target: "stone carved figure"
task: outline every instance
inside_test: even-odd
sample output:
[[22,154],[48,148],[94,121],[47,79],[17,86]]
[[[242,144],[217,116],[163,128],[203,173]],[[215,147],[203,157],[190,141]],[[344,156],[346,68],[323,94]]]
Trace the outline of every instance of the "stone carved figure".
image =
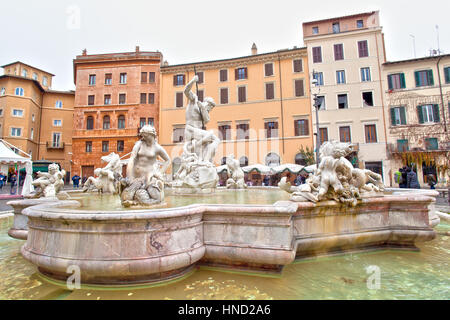
[[28,196],[32,193],[34,192],[34,188],[32,184],[33,181],[32,176],[33,169],[32,168],[32,162],[30,161],[28,162],[26,162],[25,167],[26,172],[26,176],[23,184],[22,193],[23,196]]
[[191,91],[193,84],[199,80],[197,75],[185,87],[184,92],[189,101],[186,110],[185,144],[184,145],[180,168],[174,177],[176,181],[172,184],[174,187],[190,189],[195,191],[212,189],[216,188],[219,177],[212,162],[218,146],[220,142],[219,138],[214,135],[213,131],[209,131],[205,130],[205,126],[210,120],[209,112],[215,107],[214,99],[208,97],[202,102],[198,99],[197,95]]
[[33,181],[32,184],[36,189],[33,198],[39,198],[44,197],[48,198],[50,197],[54,197],[63,190],[64,186],[64,182],[65,170],[59,170],[59,166],[55,163],[53,163],[48,166],[48,173],[44,172],[37,172],[38,178]]
[[97,177],[89,177],[86,181],[83,186],[83,192],[95,189],[100,193],[111,193],[116,194],[119,190],[119,182],[122,177],[122,166],[119,155],[114,152],[106,156],[101,157],[102,161],[108,164],[103,168],[98,168],[94,170],[94,175]]
[[227,171],[228,175],[230,178],[227,180],[226,185],[228,189],[243,189],[247,188],[247,186],[245,182],[244,177],[245,176],[243,170],[241,169],[239,160],[235,159],[234,156],[235,155],[231,155],[226,158]]
[[352,148],[351,144],[334,141],[330,141],[323,144],[320,149],[320,164],[314,173],[306,180],[306,184],[294,187],[287,183],[285,177],[280,181],[279,187],[287,192],[292,193],[291,199],[295,201],[308,201],[317,202],[323,200],[334,200],[348,205],[355,206],[363,193],[384,191],[384,187],[381,175],[368,170],[355,168],[345,157],[352,152]]
[[[141,139],[135,144],[130,157],[127,168],[127,177],[120,180],[120,193],[122,205],[126,207],[135,206],[146,206],[158,204],[164,201],[164,175],[170,164],[170,159],[167,153],[157,142],[156,131],[153,126],[147,125],[140,130]],[[163,162],[158,162],[158,157],[163,158]]]

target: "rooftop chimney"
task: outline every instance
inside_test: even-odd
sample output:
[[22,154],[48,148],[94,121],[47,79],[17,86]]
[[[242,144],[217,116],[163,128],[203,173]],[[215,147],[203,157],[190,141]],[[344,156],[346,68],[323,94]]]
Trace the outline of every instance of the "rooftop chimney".
[[169,66],[169,64],[167,60],[165,60],[163,64],[165,66]]
[[87,49],[83,49],[82,51],[82,55],[85,56],[87,55]]
[[251,50],[252,55],[257,55],[257,47],[255,43],[253,43]]
[[140,52],[140,47],[138,46],[136,46],[136,51],[135,49],[136,53],[138,53]]

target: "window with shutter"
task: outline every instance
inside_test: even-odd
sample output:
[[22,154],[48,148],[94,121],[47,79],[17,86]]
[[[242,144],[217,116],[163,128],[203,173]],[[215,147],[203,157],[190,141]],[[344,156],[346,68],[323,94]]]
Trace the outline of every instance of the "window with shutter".
[[228,70],[224,69],[225,70],[220,70],[220,80],[221,82],[225,82],[228,81]]
[[111,85],[112,83],[112,74],[108,73],[109,74],[105,74],[105,85]]
[[88,98],[88,105],[94,105],[95,103],[95,95],[89,95]]
[[433,107],[433,119],[435,123],[436,121],[436,123],[440,122],[440,121],[439,105],[438,104],[434,104]]
[[155,81],[155,72],[149,72],[149,83],[154,83]]
[[432,70],[424,70],[420,71],[416,71],[415,73],[415,77],[416,87],[427,86],[435,85],[434,84],[433,75]]
[[177,92],[176,95],[176,107],[183,107],[183,92]]
[[303,70],[302,59],[296,59],[294,60],[293,61],[294,71],[295,73],[302,72]]
[[298,120],[294,120],[295,136],[305,136],[309,135],[309,121],[306,119],[300,119]]
[[446,67],[445,69],[444,67],[444,71],[445,83],[448,83],[446,84],[450,83],[450,67]]
[[377,142],[376,125],[365,125],[365,129],[366,143],[375,143]]
[[342,60],[344,59],[343,44],[335,44],[334,47],[334,56],[336,61],[338,60]]
[[397,151],[400,152],[404,152],[409,151],[409,141],[406,139],[398,139],[397,142]]
[[267,83],[265,84],[266,94],[266,100],[270,100],[274,99],[274,84],[272,83]]
[[248,78],[247,68],[245,67],[243,68],[241,68],[235,69],[235,79],[238,80],[243,80]]
[[273,65],[273,63],[268,63],[266,64],[265,65],[265,75],[266,77],[271,76],[275,75],[274,74]]
[[298,97],[304,96],[304,86],[303,79],[298,79],[300,80],[295,80],[295,96]]
[[140,103],[142,104],[146,104],[147,102],[147,94],[145,93],[141,93],[140,96]]
[[340,142],[351,142],[350,127],[351,126],[344,126],[339,128],[340,140]]
[[126,94],[119,94],[119,104],[125,104],[126,102]]
[[367,40],[363,40],[365,41],[358,41],[358,48],[359,56],[360,58],[364,57],[368,57],[368,44]]
[[319,128],[319,134],[320,144],[323,144],[324,142],[328,141],[328,128]]
[[154,93],[150,93],[148,94],[149,100],[148,98],[149,104],[154,104],[155,102],[155,95]]
[[147,83],[147,72],[141,72],[141,83]]
[[320,63],[322,62],[322,58],[321,47],[314,47],[312,48],[313,58],[313,63]]
[[427,150],[438,150],[438,142],[437,138],[426,138],[425,141],[425,146]]
[[228,88],[221,88],[220,91],[220,98],[221,104],[228,104]]
[[197,75],[199,79],[198,82],[200,84],[204,83],[204,73],[202,72],[197,72]]
[[238,103],[239,101],[241,103],[246,102],[246,87],[244,86],[238,88]]

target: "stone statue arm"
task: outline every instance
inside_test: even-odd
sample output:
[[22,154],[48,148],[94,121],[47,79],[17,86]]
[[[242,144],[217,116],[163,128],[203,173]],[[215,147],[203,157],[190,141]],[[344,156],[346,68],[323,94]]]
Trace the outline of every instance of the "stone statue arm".
[[186,95],[189,100],[194,102],[197,100],[197,96],[193,93],[191,89],[192,89],[193,84],[197,82],[198,80],[198,76],[196,75],[186,86],[184,90],[185,95]]
[[200,112],[202,116],[203,122],[205,124],[209,123],[210,119],[209,113],[206,109],[206,108],[203,103],[199,102],[198,103],[199,112]]
[[161,170],[162,173],[165,173],[169,167],[171,162],[169,156],[165,150],[165,149],[158,145],[158,154],[164,161]]
[[128,178],[132,179],[134,178],[133,174],[135,163],[136,158],[141,146],[142,142],[140,141],[138,141],[133,148],[130,157],[127,167],[127,171],[126,173]]

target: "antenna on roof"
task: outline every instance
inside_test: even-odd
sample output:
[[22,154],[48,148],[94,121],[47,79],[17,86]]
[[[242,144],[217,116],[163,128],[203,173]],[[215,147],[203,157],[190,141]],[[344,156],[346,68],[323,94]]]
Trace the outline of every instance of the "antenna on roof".
[[442,53],[440,49],[439,36],[439,27],[438,25],[434,26],[436,27],[437,37],[437,52],[439,56]]
[[411,34],[410,35],[411,39],[412,37],[413,43],[414,57],[415,59],[416,57],[416,51],[415,40],[415,36]]

